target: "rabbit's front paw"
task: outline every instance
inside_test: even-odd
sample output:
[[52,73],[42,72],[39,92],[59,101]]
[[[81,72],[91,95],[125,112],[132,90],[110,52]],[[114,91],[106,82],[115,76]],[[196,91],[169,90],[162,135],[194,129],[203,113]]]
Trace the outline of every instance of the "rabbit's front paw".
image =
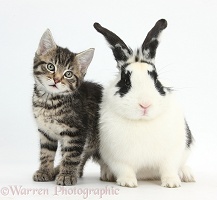
[[162,182],[161,186],[171,188],[176,188],[181,186],[181,182],[180,178],[175,176],[176,177],[172,177],[173,176],[169,177],[163,177],[161,181],[162,181]]
[[195,182],[195,180],[194,176],[191,171],[191,169],[187,166],[186,166],[182,168],[179,173],[180,178],[182,182]]
[[137,187],[138,186],[137,181],[137,179],[133,177],[126,177],[122,178],[118,178],[117,180],[117,184],[124,187]]

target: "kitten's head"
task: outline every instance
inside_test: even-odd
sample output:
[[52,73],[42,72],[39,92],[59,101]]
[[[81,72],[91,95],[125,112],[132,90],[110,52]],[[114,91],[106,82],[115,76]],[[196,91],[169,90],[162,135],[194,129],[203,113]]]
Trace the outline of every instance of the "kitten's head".
[[42,37],[40,41],[39,46],[36,52],[34,60],[34,76],[37,86],[49,93],[64,94],[68,94],[74,92],[81,84],[86,73],[86,71],[93,57],[94,49],[89,49],[83,52],[76,54],[70,51],[66,48],[62,48],[56,45],[51,34],[50,30],[46,30]]

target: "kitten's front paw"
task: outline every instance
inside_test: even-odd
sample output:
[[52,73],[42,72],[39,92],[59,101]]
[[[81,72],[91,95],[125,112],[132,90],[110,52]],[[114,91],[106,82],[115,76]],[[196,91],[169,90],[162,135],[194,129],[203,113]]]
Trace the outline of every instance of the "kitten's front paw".
[[176,188],[181,186],[181,181],[179,177],[163,177],[161,181],[162,181],[162,182],[161,186],[171,188]]
[[74,185],[77,183],[77,177],[73,175],[69,174],[60,174],[56,177],[55,181],[57,185],[67,186]]
[[33,176],[33,180],[37,182],[45,182],[52,181],[56,178],[55,177],[54,173],[46,171],[39,170],[35,172]]
[[79,174],[79,178],[82,178],[83,176],[83,171],[80,171]]
[[137,187],[138,186],[137,181],[137,179],[133,177],[127,177],[123,178],[118,178],[117,180],[117,184],[124,187]]

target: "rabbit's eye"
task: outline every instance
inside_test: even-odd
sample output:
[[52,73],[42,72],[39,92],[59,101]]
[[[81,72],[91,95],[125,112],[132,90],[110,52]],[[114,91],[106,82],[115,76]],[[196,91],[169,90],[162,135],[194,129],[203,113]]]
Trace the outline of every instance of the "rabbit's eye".
[[130,80],[126,79],[125,80],[125,85],[127,86],[131,86],[131,84]]
[[122,84],[126,86],[127,87],[131,87],[131,79],[130,81],[131,72],[127,71],[125,71],[123,70],[121,74],[121,80]]

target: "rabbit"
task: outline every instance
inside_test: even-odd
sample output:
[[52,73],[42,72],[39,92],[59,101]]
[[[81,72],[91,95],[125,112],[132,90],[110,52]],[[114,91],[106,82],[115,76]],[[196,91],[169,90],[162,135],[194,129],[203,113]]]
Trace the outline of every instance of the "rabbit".
[[186,182],[194,182],[195,180],[190,168],[185,165],[186,161],[194,143],[193,137],[186,121],[181,107],[175,96],[172,88],[164,86],[159,80],[154,61],[161,33],[167,26],[167,21],[161,18],[148,33],[141,47],[134,51],[130,48],[114,33],[103,27],[98,23],[94,23],[94,28],[105,37],[111,48],[116,61],[119,72],[113,81],[104,89],[103,94],[102,102],[100,106],[100,119],[99,123],[100,131],[100,153],[105,163],[101,173],[101,180],[110,181],[114,178],[119,186],[134,187],[138,186],[138,180],[160,179],[163,187],[173,188],[181,186],[181,181]]

